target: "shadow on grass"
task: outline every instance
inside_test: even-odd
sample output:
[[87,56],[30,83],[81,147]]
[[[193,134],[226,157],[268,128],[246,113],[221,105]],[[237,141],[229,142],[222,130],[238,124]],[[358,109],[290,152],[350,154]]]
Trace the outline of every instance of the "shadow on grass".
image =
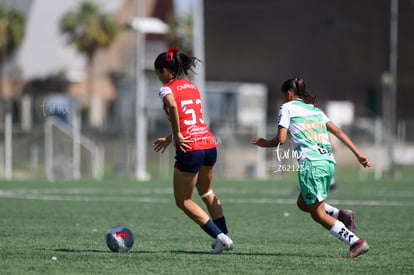
[[[86,249],[76,249],[62,248],[54,249],[50,248],[50,249],[45,248],[41,248],[36,250],[51,251],[67,253],[109,253],[113,254],[117,253],[122,254],[131,254],[138,253],[152,254],[161,253],[158,251],[134,251],[136,250],[125,252],[113,252],[109,250]],[[166,253],[168,251],[161,251],[162,254],[162,252]]]
[[46,251],[64,252],[67,253],[101,253],[112,252],[110,251],[93,249],[78,249],[60,248],[56,249],[50,248],[39,248],[35,250]]
[[[232,256],[230,255],[243,256],[255,256],[274,257],[295,257],[316,258],[326,258],[326,255],[305,254],[285,253],[278,253],[248,252],[226,252],[219,255],[227,255]],[[179,254],[184,254],[205,255],[213,255],[208,252],[204,251],[193,251],[175,250],[171,250],[170,253]]]
[[[113,252],[109,250],[85,249],[71,249],[67,248],[51,249],[47,249],[43,248],[37,250],[46,250],[58,252],[71,253],[104,253],[117,254],[115,253],[122,254],[176,254],[199,255],[213,255],[206,251],[197,251],[175,250],[171,250],[161,251],[163,250],[156,251],[134,250],[125,253],[123,252]],[[326,255],[305,254],[285,253],[277,253],[245,252],[225,252],[220,255],[237,256],[252,256],[275,257],[295,257],[318,258],[326,258]]]
[[150,251],[134,250],[126,252],[115,252],[108,250],[90,250],[92,249],[87,250],[67,249],[54,249],[52,250],[57,252],[76,253],[82,253],[86,252],[93,253],[100,253],[119,254],[151,254],[168,253],[168,251]]

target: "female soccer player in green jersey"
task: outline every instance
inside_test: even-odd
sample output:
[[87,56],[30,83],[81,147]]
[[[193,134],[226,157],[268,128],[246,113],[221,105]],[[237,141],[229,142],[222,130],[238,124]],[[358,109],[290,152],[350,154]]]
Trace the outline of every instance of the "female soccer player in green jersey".
[[350,245],[350,251],[343,257],[352,258],[368,252],[369,246],[366,241],[356,236],[353,211],[347,210],[340,210],[326,203],[330,182],[334,174],[335,161],[332,152],[332,148],[328,136],[328,131],[334,135],[353,152],[357,159],[363,167],[372,167],[371,161],[361,153],[346,134],[333,123],[327,117],[317,106],[317,98],[308,92],[303,79],[290,79],[283,84],[281,90],[281,96],[284,104],[280,107],[278,119],[278,131],[275,137],[269,140],[264,138],[258,137],[252,139],[251,143],[261,147],[275,147],[286,142],[289,136],[297,153],[299,164],[299,170],[298,174],[300,190],[296,205],[303,211],[310,213],[313,220],[320,224],[336,237]]

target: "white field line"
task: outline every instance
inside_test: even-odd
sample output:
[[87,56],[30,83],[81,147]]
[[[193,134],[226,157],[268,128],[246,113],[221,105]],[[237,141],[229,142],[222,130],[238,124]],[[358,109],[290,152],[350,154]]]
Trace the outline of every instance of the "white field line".
[[[388,201],[384,201],[366,200],[362,201],[356,200],[329,200],[328,198],[327,202],[334,205],[350,205],[373,206],[414,206],[414,202],[408,202]],[[249,199],[241,199],[227,198],[222,202],[227,203],[238,203],[249,204],[247,203],[254,204],[296,204],[296,199],[265,198]]]
[[[166,189],[149,189],[132,191],[132,190],[117,190],[113,195],[109,194],[111,190],[83,189],[26,189],[8,190],[0,189],[0,198],[35,200],[66,201],[107,202],[130,202],[153,203],[169,203],[173,201],[173,197],[167,198],[158,196],[160,195],[171,195],[173,190],[165,188]],[[329,203],[340,205],[382,206],[414,206],[414,201],[399,201],[367,200],[328,200]],[[225,203],[248,204],[296,204],[296,198],[292,199],[280,198],[241,198],[227,197],[221,200]],[[239,194],[247,194],[250,192],[238,192],[242,190],[234,190],[231,193],[229,189],[224,192],[219,193],[231,194],[235,195]],[[271,194],[267,193],[265,194],[274,196],[283,195],[287,193],[283,191],[279,193],[275,192]]]
[[[11,189],[0,189],[0,197],[2,192],[7,192],[12,191],[19,194],[21,193],[40,194],[52,194],[57,195],[61,194],[66,195],[70,194],[73,195],[107,195],[112,192],[118,195],[172,195],[173,193],[172,187],[168,187],[164,188],[141,188],[137,189],[125,188],[103,189],[91,188],[58,188],[36,189],[27,188]],[[221,188],[214,189],[220,195],[226,194],[235,195],[239,195],[276,196],[289,196],[294,194],[295,198],[299,191],[291,189],[274,189],[258,188],[253,190],[247,189]],[[375,197],[379,196],[382,197],[386,196],[389,198],[393,198],[397,199],[402,198],[410,198],[414,199],[414,192],[409,192],[405,191],[403,192],[378,190],[370,192],[371,197]]]
[[57,195],[43,194],[37,190],[37,192],[19,192],[0,190],[0,198],[9,198],[18,199],[37,200],[60,201],[76,201],[99,202],[133,202],[156,203],[166,203],[171,200],[165,198],[149,197],[138,197],[114,196],[102,196],[101,193],[96,193],[97,196],[87,196],[65,195]]

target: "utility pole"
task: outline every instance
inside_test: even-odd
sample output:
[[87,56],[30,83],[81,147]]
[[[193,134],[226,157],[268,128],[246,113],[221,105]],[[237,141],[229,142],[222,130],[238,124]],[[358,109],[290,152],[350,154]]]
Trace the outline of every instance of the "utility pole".
[[204,33],[204,6],[203,0],[193,0],[193,8],[192,12],[193,24],[193,55],[202,61],[197,64],[196,74],[194,76],[194,83],[199,90],[203,106],[203,116],[204,120],[208,125],[208,113],[205,112],[208,110],[206,95],[205,72],[205,56]]
[[390,139],[389,143],[390,157],[390,167],[391,173],[394,177],[396,175],[395,154],[395,150],[397,123],[397,79],[398,51],[398,14],[399,0],[391,0],[390,15],[390,48],[389,63],[390,81],[388,89],[389,93],[389,110],[389,123]]

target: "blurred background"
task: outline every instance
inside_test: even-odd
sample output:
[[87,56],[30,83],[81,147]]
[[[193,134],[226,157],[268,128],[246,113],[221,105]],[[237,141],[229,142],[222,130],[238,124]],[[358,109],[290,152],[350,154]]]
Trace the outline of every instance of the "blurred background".
[[[357,170],[356,176],[377,178],[399,177],[414,165],[414,94],[410,91],[414,84],[414,0],[373,0],[357,1],[335,0],[225,0],[74,0],[66,1],[44,0],[0,0],[0,178],[4,180],[35,178],[53,180],[100,179],[106,178],[147,180],[151,178],[167,178],[171,176],[174,153],[173,147],[161,155],[152,151],[151,143],[157,137],[167,135],[170,131],[158,95],[160,84],[153,71],[153,62],[157,55],[175,46],[201,59],[192,80],[199,88],[203,99],[205,117],[219,144],[218,178],[260,178],[285,177],[290,171],[276,171],[281,164],[273,150],[264,150],[250,145],[250,139],[257,136],[272,137],[276,134],[278,109],[281,104],[279,87],[289,78],[303,78],[311,92],[318,96],[321,107],[336,124],[340,126],[376,164],[370,172]],[[358,167],[354,156],[334,139],[335,155],[340,167]],[[282,161],[287,165],[295,163],[294,159],[288,158]]]

